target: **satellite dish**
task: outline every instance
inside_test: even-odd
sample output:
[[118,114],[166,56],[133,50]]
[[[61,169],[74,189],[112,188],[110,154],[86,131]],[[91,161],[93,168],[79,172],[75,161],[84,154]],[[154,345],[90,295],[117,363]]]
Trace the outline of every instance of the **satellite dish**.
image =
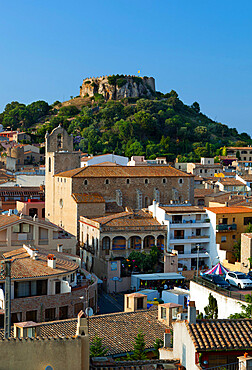
[[93,315],[94,313],[92,308],[91,307],[87,307],[85,310],[85,313],[87,317],[89,317]]

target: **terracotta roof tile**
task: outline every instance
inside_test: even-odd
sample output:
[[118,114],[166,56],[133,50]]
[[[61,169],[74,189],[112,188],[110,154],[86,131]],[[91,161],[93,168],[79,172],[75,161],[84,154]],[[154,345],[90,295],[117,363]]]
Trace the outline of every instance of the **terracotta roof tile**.
[[208,196],[209,195],[213,193],[215,191],[212,189],[194,189],[194,196],[195,198]]
[[240,206],[241,207],[210,207],[204,208],[216,214],[230,214],[247,213],[252,213],[252,208]]
[[211,351],[222,350],[233,350],[238,349],[243,350],[252,348],[252,320],[246,319],[231,320],[225,319],[227,320],[197,320],[197,324],[192,324],[186,323],[187,329],[193,341],[194,345],[196,349],[201,351],[207,350]]
[[11,279],[24,279],[42,277],[46,277],[55,275],[59,275],[65,273],[70,273],[75,271],[79,268],[77,264],[71,260],[63,257],[61,253],[53,252],[56,257],[56,269],[47,266],[47,258],[48,252],[46,253],[40,250],[37,251],[37,260],[32,259],[24,248],[20,248],[13,251],[9,252],[3,254],[4,258],[12,258],[11,275]]
[[54,176],[67,177],[79,177],[83,178],[94,177],[105,177],[103,178],[112,177],[166,177],[192,177],[193,175],[185,173],[174,168],[170,166],[109,166],[88,166],[86,167],[72,170],[63,172]]
[[204,212],[204,211],[203,207],[195,206],[160,206],[161,209],[165,210],[166,213],[187,213],[200,212]]
[[72,196],[76,203],[105,203],[105,201],[104,199],[100,194],[96,193],[89,194],[85,193],[73,193]]
[[[108,355],[124,354],[124,353],[133,351],[134,340],[141,328],[145,336],[146,349],[152,349],[156,338],[163,339],[164,333],[167,326],[157,320],[157,309],[151,309],[147,310],[143,310],[127,313],[124,312],[109,314],[93,316],[89,318],[89,331],[91,344],[96,335],[101,338],[104,347],[108,349]],[[76,335],[77,319],[70,319],[41,324],[40,334],[42,337],[63,336],[70,337]],[[0,336],[3,336],[3,331],[1,331]]]

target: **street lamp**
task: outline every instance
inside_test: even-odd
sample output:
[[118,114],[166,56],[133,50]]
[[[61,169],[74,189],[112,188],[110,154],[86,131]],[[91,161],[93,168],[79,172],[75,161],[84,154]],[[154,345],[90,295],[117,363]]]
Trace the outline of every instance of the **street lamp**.
[[197,251],[197,275],[196,280],[198,283],[198,277],[199,263],[199,251],[200,245],[198,244],[196,245]]
[[218,255],[216,256],[212,259],[210,254],[207,252],[206,253],[210,259],[211,267],[213,266],[213,261],[216,259],[220,259],[220,257]]

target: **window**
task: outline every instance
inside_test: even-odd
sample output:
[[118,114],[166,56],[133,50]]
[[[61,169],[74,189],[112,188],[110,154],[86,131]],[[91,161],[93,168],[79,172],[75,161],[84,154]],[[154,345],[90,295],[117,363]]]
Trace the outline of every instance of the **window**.
[[63,199],[61,198],[59,202],[60,209],[61,208],[63,208]]
[[143,309],[143,296],[142,298],[138,298],[137,301],[137,309]]
[[207,173],[207,169],[205,169],[205,173]]
[[147,180],[146,178],[144,181],[145,184],[148,184],[149,182],[148,178]]
[[49,156],[48,165],[48,171],[51,172],[51,159]]
[[163,184],[166,184],[167,180],[166,178],[163,178],[162,181]]
[[200,173],[202,173],[202,169],[200,169]]
[[84,181],[84,185],[87,186],[88,184],[88,180],[86,178]]
[[232,222],[234,223],[235,222],[235,218],[233,218]]
[[19,233],[20,231],[20,224],[15,224],[17,225],[13,225],[12,231],[14,232],[12,233]]
[[200,236],[201,234],[201,229],[196,229],[196,236]]
[[130,184],[130,179],[126,179],[126,184]]
[[24,297],[46,295],[47,293],[47,280],[33,280],[35,281],[14,282],[14,298],[20,298]]
[[106,185],[110,184],[109,183],[109,179],[106,179],[105,182]]
[[71,283],[74,282],[75,278],[75,273],[74,273],[70,275],[70,281]]
[[183,184],[183,179],[181,177],[178,182],[180,183],[178,184]]
[[161,317],[162,319],[166,319],[166,308],[162,307],[161,307]]
[[59,307],[59,318],[60,320],[67,319],[68,317],[68,306],[62,306],[64,307]]
[[221,236],[221,242],[226,242],[226,236]]
[[174,250],[178,251],[178,254],[184,254],[184,245],[175,245],[174,248]]
[[244,217],[244,225],[249,225],[251,223],[252,225],[252,217]]
[[37,310],[33,310],[31,311],[27,311],[26,314],[26,321],[32,321],[37,322]]
[[58,281],[56,282],[55,283],[55,294],[60,294],[61,292],[61,283],[62,282]]
[[47,308],[49,309],[45,309],[45,321],[52,321],[56,319],[56,308]]
[[237,237],[234,235],[232,235],[232,239],[235,239]]
[[82,309],[83,311],[83,303],[76,303],[74,306],[74,312],[75,318]]

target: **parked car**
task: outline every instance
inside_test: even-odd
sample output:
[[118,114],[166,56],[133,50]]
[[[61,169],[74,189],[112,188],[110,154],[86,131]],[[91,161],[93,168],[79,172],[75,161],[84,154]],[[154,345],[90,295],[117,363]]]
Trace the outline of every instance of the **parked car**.
[[252,280],[247,277],[244,273],[238,272],[228,272],[226,275],[226,281],[228,281],[230,285],[232,285],[236,286],[240,289],[252,288]]
[[230,285],[222,276],[218,275],[204,274],[206,275],[202,275],[202,278],[216,285],[216,286],[220,287],[224,289],[230,289]]

